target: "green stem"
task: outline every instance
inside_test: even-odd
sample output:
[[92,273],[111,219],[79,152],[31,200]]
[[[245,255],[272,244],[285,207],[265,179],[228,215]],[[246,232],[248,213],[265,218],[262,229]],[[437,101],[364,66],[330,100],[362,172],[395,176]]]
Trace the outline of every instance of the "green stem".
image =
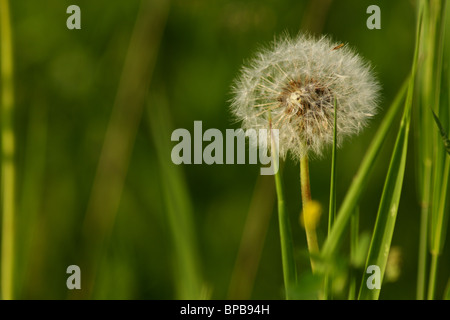
[[328,230],[328,234],[330,233],[333,225],[336,213],[336,169],[337,147],[337,103],[335,98],[334,103],[334,130],[333,141],[332,160],[331,173],[330,194],[329,209]]
[[445,228],[448,224],[448,212],[445,211],[447,199],[446,196],[447,196],[449,176],[450,170],[450,156],[446,155],[444,167],[442,176],[444,177],[442,185],[440,189],[441,192],[439,201],[436,204],[437,208],[436,227],[433,234],[431,253],[432,258],[431,262],[428,292],[428,300],[434,299],[435,291],[435,286],[437,275],[437,268],[439,260],[440,255],[445,242]]
[[426,281],[427,254],[428,228],[429,204],[422,204],[420,223],[420,233],[419,248],[418,263],[417,286],[417,291],[416,296],[417,300],[423,300],[425,291]]
[[[335,217],[336,213],[336,164],[337,142],[337,103],[335,97],[334,102],[334,124],[333,141],[332,160],[331,171],[330,194],[329,207],[328,228],[327,235],[329,235],[334,222]],[[327,300],[331,298],[331,289],[332,285],[331,280],[326,272],[324,282],[324,299]]]
[[424,60],[421,67],[418,71],[420,73],[418,78],[421,85],[421,107],[417,109],[418,120],[417,123],[417,136],[418,146],[417,150],[418,170],[418,185],[420,194],[421,210],[420,233],[418,260],[417,287],[416,295],[418,300],[423,300],[425,295],[428,242],[428,233],[430,214],[431,214],[430,205],[432,189],[432,172],[433,160],[432,151],[433,145],[432,140],[433,132],[430,132],[431,113],[425,108],[433,104],[432,100],[433,76],[432,70],[433,66],[434,49],[434,45],[430,45],[430,40],[434,32],[434,28],[430,21],[429,3],[423,0],[418,9],[423,11],[422,26],[424,35],[421,44],[421,54]]
[[336,216],[332,229],[327,238],[322,248],[321,255],[323,259],[329,259],[334,256],[344,237],[344,232],[364,188],[366,187],[369,175],[380,152],[381,147],[385,141],[396,115],[400,109],[401,103],[405,95],[410,81],[409,76],[398,93],[382,122],[364,157],[359,169],[348,191]]
[[[419,136],[418,160],[420,165],[419,170],[419,183],[421,187],[421,203],[422,207],[419,252],[417,282],[417,299],[421,300],[425,298],[427,263],[427,242],[431,239],[431,254],[435,264],[438,259],[439,249],[435,250],[435,235],[440,232],[435,229],[441,227],[436,223],[440,213],[437,204],[441,195],[441,187],[449,177],[442,174],[444,167],[444,156],[437,131],[428,129],[434,126],[433,120],[428,108],[432,108],[439,116],[446,106],[440,103],[441,84],[443,65],[446,1],[439,0],[431,2],[423,0],[424,14],[423,24],[424,34],[424,39],[421,50],[422,61],[421,99],[422,104],[419,110],[418,132]],[[434,290],[435,270],[431,269],[430,274],[428,297],[432,296],[430,290]]]
[[433,254],[433,252],[431,256],[430,275],[428,291],[427,299],[429,300],[433,300],[434,298],[436,280],[437,270],[438,261],[439,255],[437,254]]
[[271,134],[271,153],[275,170],[275,180],[278,205],[278,212],[280,236],[282,259],[283,273],[286,297],[287,301],[291,299],[292,292],[291,287],[296,283],[297,279],[296,266],[294,256],[293,241],[289,217],[286,210],[284,197],[282,176],[279,168],[278,151],[278,146],[275,141],[272,132]]
[[350,239],[350,254],[351,258],[350,259],[352,266],[350,270],[350,281],[348,299],[351,300],[356,300],[356,279],[355,268],[354,270],[355,265],[354,264],[357,258],[357,250],[359,238],[358,236],[359,230],[359,208],[354,213],[351,218]]
[[[305,209],[307,205],[311,200],[311,194],[309,172],[309,167],[307,154],[300,159],[300,172],[301,188],[303,211],[305,215],[307,211]],[[316,271],[316,266],[314,262],[314,255],[317,255],[319,253],[319,249],[315,227],[311,227],[310,223],[304,223],[307,240],[308,249],[310,254],[310,258],[311,266],[313,273]]]
[[[437,269],[439,258],[445,237],[445,231],[442,229],[446,227],[445,221],[445,208],[448,180],[448,161],[437,129],[432,131],[433,159],[433,181],[432,192],[431,223],[431,265],[428,292],[428,299],[434,299]],[[442,60],[444,48],[443,42],[443,38],[445,26],[446,1],[439,0],[430,2],[430,22],[433,26],[434,33],[430,35],[430,42],[434,49],[434,55],[430,57],[433,63],[430,67],[430,72],[434,78],[432,83],[434,92],[434,96],[430,99],[431,103],[435,110],[435,115],[440,116],[444,114],[444,108],[448,107],[440,101],[442,70]],[[433,120],[430,120],[432,126],[434,126]],[[429,107],[424,105],[423,107]]]
[[3,221],[2,220],[1,275],[1,292],[2,298],[6,300],[13,299],[14,254],[15,222],[14,224],[15,212],[15,168],[14,161],[15,139],[13,127],[13,111],[14,99],[13,76],[13,64],[12,41],[9,4],[8,0],[0,0],[1,55],[1,81],[2,85],[1,112],[2,117],[1,121],[2,161],[2,178],[1,176]]

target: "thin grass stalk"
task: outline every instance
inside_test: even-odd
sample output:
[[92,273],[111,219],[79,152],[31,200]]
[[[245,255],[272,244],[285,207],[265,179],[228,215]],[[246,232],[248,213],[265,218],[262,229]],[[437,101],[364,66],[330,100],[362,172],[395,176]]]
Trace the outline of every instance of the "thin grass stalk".
[[433,74],[435,53],[434,41],[436,32],[436,25],[432,18],[431,2],[422,0],[421,5],[424,11],[422,24],[423,32],[421,44],[421,53],[424,57],[423,62],[419,77],[421,88],[421,105],[418,109],[419,114],[418,129],[418,140],[419,144],[418,153],[418,169],[419,185],[421,200],[421,224],[419,251],[417,290],[417,298],[421,300],[425,295],[426,276],[427,270],[428,247],[431,209],[433,186],[433,151],[434,145],[433,133],[429,129],[431,124],[431,116],[427,109],[429,106],[434,104],[433,100],[435,96],[433,92],[435,78]]
[[346,228],[355,209],[363,190],[367,185],[369,176],[380,153],[381,147],[386,139],[387,135],[400,108],[408,86],[410,77],[409,77],[402,86],[390,107],[368,149],[365,155],[358,171],[347,193],[339,210],[330,233],[326,239],[321,252],[322,259],[328,260],[334,256],[337,250],[343,241],[345,228]]
[[352,268],[350,270],[350,276],[349,287],[348,300],[356,300],[356,277],[354,268],[353,263],[356,259],[358,245],[359,239],[359,208],[357,208],[352,216],[351,220],[350,231],[350,260]]
[[296,265],[294,257],[294,248],[290,222],[288,214],[286,209],[284,196],[282,176],[277,155],[278,146],[274,137],[274,133],[271,128],[271,154],[275,170],[275,183],[277,196],[278,212],[279,227],[282,259],[283,275],[286,299],[291,301],[293,292],[293,287],[297,282],[297,276]]
[[1,184],[2,214],[1,265],[1,297],[6,300],[14,299],[14,282],[15,216],[15,165],[14,161],[15,153],[15,136],[13,126],[14,100],[13,67],[13,51],[9,1],[7,0],[0,0],[1,58],[1,81],[2,85],[1,98],[1,132],[2,154]]
[[419,109],[418,132],[419,147],[417,148],[418,162],[418,182],[421,200],[421,213],[418,268],[417,281],[417,299],[422,300],[425,296],[427,265],[427,241],[432,244],[438,209],[431,204],[437,203],[440,196],[440,189],[443,182],[442,172],[444,165],[444,157],[437,133],[429,128],[434,126],[432,118],[428,109],[432,106],[438,114],[442,111],[440,100],[444,45],[443,41],[445,26],[446,1],[438,0],[434,1],[422,1],[421,4],[424,9],[423,30],[421,49],[424,61],[420,76],[421,82],[421,105]]
[[[403,181],[406,161],[411,105],[411,101],[408,101],[406,106],[404,115],[392,156],[379,208],[375,227],[366,263],[365,270],[367,270],[368,266],[375,265],[380,268],[380,282],[383,279],[389,252],[392,238],[394,230]],[[369,274],[364,272],[360,289],[359,299],[378,299],[381,290],[377,288],[369,288],[367,284]],[[411,87],[411,95],[413,90]]]
[[[431,257],[430,273],[427,299],[434,299],[437,274],[437,268],[441,251],[441,242],[446,238],[442,236],[444,226],[446,190],[448,183],[448,172],[443,174],[445,171],[446,154],[444,150],[444,145],[434,123],[431,119],[430,128],[435,128],[432,131],[432,143],[434,147],[434,153],[433,162],[434,166],[433,185],[431,215],[430,249]],[[438,116],[446,114],[446,105],[440,103],[442,72],[442,65],[444,46],[443,42],[445,26],[446,1],[441,1],[430,2],[432,18],[431,22],[436,30],[433,38],[434,42],[435,52],[435,60],[433,72],[434,77],[433,88],[433,100],[430,106],[422,106],[427,109],[431,106],[435,111]],[[443,202],[440,200],[444,194]]]
[[418,185],[421,209],[418,262],[417,287],[416,296],[418,300],[424,299],[425,293],[427,266],[429,218],[431,210],[432,184],[433,161],[432,160],[432,134],[429,129],[431,119],[430,113],[423,107],[432,102],[430,100],[432,89],[433,78],[432,69],[434,53],[434,46],[429,45],[431,36],[434,32],[433,24],[431,23],[429,1],[422,0],[419,6],[423,11],[421,49],[421,53],[425,58],[420,69],[418,78],[421,86],[421,99],[420,101],[421,107],[417,108],[418,115],[417,130],[417,139],[418,143],[417,154],[417,167]]
[[[333,143],[332,156],[330,190],[329,211],[328,222],[328,226],[327,235],[329,235],[334,222],[335,217],[336,213],[336,172],[337,140],[337,106],[336,99],[334,99],[334,122]],[[331,298],[332,280],[326,272],[324,282],[324,299],[327,300]]]
[[450,156],[446,155],[444,167],[442,174],[442,185],[440,188],[440,192],[437,204],[437,208],[436,227],[433,234],[431,252],[431,261],[428,293],[427,297],[430,301],[435,298],[435,289],[437,277],[437,270],[440,256],[445,242],[446,228],[448,224],[448,218],[449,214],[446,210],[448,189],[450,168]]
[[199,257],[197,240],[196,235],[197,234],[194,222],[192,201],[191,201],[186,180],[180,167],[173,164],[170,157],[170,146],[168,138],[173,130],[167,101],[164,97],[153,98],[148,105],[149,110],[147,119],[149,120],[153,140],[155,144],[158,160],[158,165],[163,194],[163,201],[169,228],[169,236],[173,247],[174,257],[175,280],[174,285],[177,299],[202,299],[204,294],[199,262]]
[[119,207],[134,143],[144,107],[149,86],[159,50],[161,38],[165,28],[169,7],[169,1],[142,1],[135,24],[133,29],[114,105],[105,135],[82,230],[84,262],[86,266],[84,273],[85,289],[78,293],[84,298],[91,298],[99,266],[106,251]]
[[380,203],[375,226],[367,258],[358,299],[378,299],[381,288],[369,288],[367,283],[369,276],[365,271],[372,265],[378,266],[380,270],[380,282],[382,282],[384,275],[389,253],[395,225],[402,188],[405,169],[408,146],[408,140],[416,74],[419,49],[422,17],[423,11],[419,12],[416,34],[416,42],[412,68],[402,120],[392,155]]
[[275,186],[273,178],[267,175],[259,175],[256,182],[243,231],[241,240],[234,268],[231,277],[227,299],[234,300],[249,300],[251,297],[255,279],[257,274],[266,236],[273,211],[275,202]]

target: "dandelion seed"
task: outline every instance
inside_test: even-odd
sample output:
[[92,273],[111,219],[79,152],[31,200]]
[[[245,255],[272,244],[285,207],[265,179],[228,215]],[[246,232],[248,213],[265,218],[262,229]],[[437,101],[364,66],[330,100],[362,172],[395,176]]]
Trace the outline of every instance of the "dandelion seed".
[[346,44],[343,43],[341,44],[340,44],[332,49],[333,50],[337,50],[341,48]]
[[[325,147],[333,143],[334,113],[334,100],[336,99],[339,112],[337,113],[338,133],[337,142],[340,146],[345,137],[359,133],[371,117],[376,113],[379,87],[368,63],[348,47],[338,43],[334,43],[326,37],[318,39],[308,36],[300,35],[294,39],[285,37],[275,41],[269,49],[262,50],[250,63],[242,68],[240,77],[235,81],[233,89],[234,95],[231,108],[233,113],[244,129],[279,129],[279,155],[284,158],[289,151],[296,160],[311,153],[321,155]],[[258,141],[265,147],[270,147],[270,141]]]

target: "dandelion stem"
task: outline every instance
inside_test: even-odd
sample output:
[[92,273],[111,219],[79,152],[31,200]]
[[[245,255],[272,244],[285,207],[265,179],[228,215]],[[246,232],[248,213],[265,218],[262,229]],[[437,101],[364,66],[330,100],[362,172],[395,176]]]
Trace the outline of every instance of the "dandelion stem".
[[[311,194],[309,172],[309,167],[307,154],[301,158],[300,163],[300,177],[301,185],[302,201],[303,211],[305,214],[306,210],[305,209],[307,205],[311,200]],[[304,223],[307,240],[308,249],[310,254],[311,266],[313,273],[315,270],[315,264],[313,260],[313,255],[318,253],[319,249],[315,227],[313,227],[308,223]],[[306,218],[303,216],[304,220]]]
[[289,217],[286,211],[283,189],[283,184],[281,174],[279,168],[278,152],[274,152],[278,147],[275,142],[273,137],[273,133],[271,133],[271,153],[275,167],[275,182],[277,195],[280,236],[282,259],[283,273],[286,295],[286,299],[288,300],[292,299],[292,293],[291,286],[295,284],[297,280],[296,267],[294,258],[293,241]]
[[1,188],[3,219],[2,223],[1,256],[1,295],[3,299],[8,300],[13,299],[13,281],[14,259],[14,239],[15,235],[14,230],[15,206],[15,171],[14,160],[15,138],[13,128],[13,111],[14,99],[13,76],[13,65],[12,42],[11,29],[8,0],[1,0],[0,5],[1,71],[2,94],[1,101],[1,128],[2,150]]

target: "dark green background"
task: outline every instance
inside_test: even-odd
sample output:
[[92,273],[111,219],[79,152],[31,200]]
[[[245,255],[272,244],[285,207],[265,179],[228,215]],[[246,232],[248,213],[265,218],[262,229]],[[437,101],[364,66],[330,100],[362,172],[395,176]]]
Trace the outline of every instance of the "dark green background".
[[[229,111],[230,87],[242,64],[259,48],[284,32],[294,35],[301,30],[315,34],[326,33],[338,42],[348,43],[370,61],[383,89],[379,113],[360,136],[346,141],[338,153],[337,198],[339,205],[386,110],[410,69],[412,59],[416,9],[413,1],[317,1],[279,0],[238,1],[176,0],[171,3],[149,89],[150,95],[161,96],[165,104],[156,106],[155,98],[147,103],[138,129],[113,230],[102,255],[93,298],[120,299],[171,299],[176,297],[173,272],[173,245],[167,219],[160,174],[149,118],[156,107],[168,109],[174,128],[185,128],[193,132],[193,120],[203,120],[203,128],[238,128]],[[18,191],[18,253],[16,267],[16,289],[18,298],[63,299],[70,296],[66,287],[66,267],[72,264],[80,264],[83,280],[84,268],[79,258],[90,248],[81,245],[81,232],[104,138],[116,96],[127,50],[139,7],[139,0],[109,1],[13,0],[11,4],[15,57],[16,114]],[[199,264],[213,299],[228,299],[229,286],[245,222],[259,170],[258,165],[182,165],[193,206],[196,241],[199,249]],[[415,294],[420,211],[415,184],[414,150],[411,138],[405,180],[393,242],[402,252],[402,273],[397,282],[384,284],[380,299],[414,299]],[[274,206],[251,299],[279,299],[283,297],[283,285],[278,227]],[[392,131],[361,200],[361,231],[372,231],[395,135]],[[305,233],[297,223],[300,205],[299,166],[288,159],[284,174],[288,208],[291,216],[300,273],[310,267],[301,253],[306,249]],[[324,157],[310,161],[312,196],[327,208],[331,157],[328,149]],[[448,240],[439,268],[436,296],[441,297],[450,272]],[[79,4],[82,14],[82,30],[66,29],[66,8],[71,4]],[[381,30],[368,30],[366,8],[372,4],[380,5],[382,15]],[[319,241],[323,240],[326,230],[326,217],[321,222]],[[174,144],[167,134],[165,140],[170,149]]]

